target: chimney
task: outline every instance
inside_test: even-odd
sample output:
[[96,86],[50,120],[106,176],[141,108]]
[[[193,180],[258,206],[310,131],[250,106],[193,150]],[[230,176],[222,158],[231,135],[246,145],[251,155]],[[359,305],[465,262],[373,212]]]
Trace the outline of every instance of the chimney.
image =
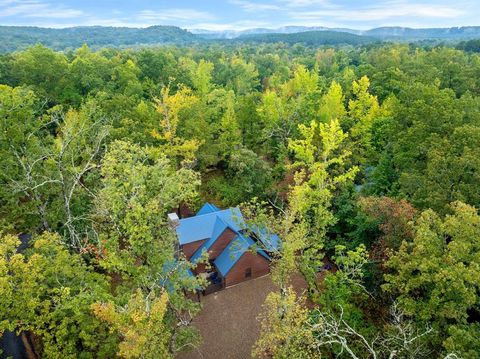
[[178,227],[180,223],[180,220],[177,214],[175,213],[169,213],[168,216],[168,222],[172,229],[174,229]]

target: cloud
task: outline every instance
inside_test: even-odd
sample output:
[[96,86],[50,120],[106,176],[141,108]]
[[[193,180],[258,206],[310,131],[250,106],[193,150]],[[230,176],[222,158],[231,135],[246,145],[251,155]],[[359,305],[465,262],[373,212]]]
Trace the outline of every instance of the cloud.
[[[143,27],[160,24],[175,25],[187,28],[203,28],[213,30],[242,30],[255,27],[265,27],[272,28],[289,25],[340,27],[350,27],[362,29],[380,26],[403,26],[420,27],[470,25],[476,24],[478,16],[477,0],[457,0],[453,3],[448,0],[258,0],[226,0],[231,6],[214,9],[200,2],[170,1],[174,4],[188,4],[185,9],[178,5],[163,9],[153,6],[146,8],[139,7],[132,12],[122,6],[122,1],[118,1],[109,11],[94,13],[88,1],[69,2],[77,5],[67,6],[65,0],[0,0],[0,20],[2,24],[46,26],[52,27],[83,26],[93,25]],[[160,1],[159,4],[168,2]]]
[[255,2],[244,0],[230,0],[229,3],[240,7],[244,10],[248,12],[270,11],[279,10],[282,8],[278,5]]
[[403,1],[392,1],[380,5],[376,5],[355,9],[338,8],[334,9],[325,9],[314,11],[290,12],[290,17],[296,20],[310,21],[315,20],[331,19],[353,22],[364,22],[377,21],[398,18],[407,18],[411,17],[422,18],[456,18],[464,14],[465,12],[456,8],[448,6],[435,5],[418,3],[410,3]]
[[2,0],[0,3],[0,17],[14,17],[12,16],[27,18],[52,18],[59,19],[76,18],[84,15],[83,11],[59,5],[52,5],[49,3],[38,0],[28,0],[24,1],[18,0]]
[[292,8],[303,7],[321,6],[324,7],[338,7],[338,5],[336,5],[332,4],[329,0],[278,0],[283,3],[284,6]]
[[117,8],[112,10],[110,14],[101,15],[101,16],[65,6],[60,4],[53,4],[45,0],[0,0],[0,18],[4,24],[11,23],[17,25],[23,24],[37,26],[43,26],[55,28],[59,28],[77,26],[91,26],[95,25],[104,26],[114,26],[145,27],[153,25],[165,24],[169,24],[182,26],[192,22],[201,22],[215,21],[216,18],[210,13],[193,9],[170,8],[166,9],[153,10],[149,9],[141,10],[135,13],[126,15],[125,12],[121,11]]
[[134,17],[139,20],[152,21],[198,21],[213,20],[215,17],[210,13],[193,9],[165,9],[163,10],[143,10],[138,12]]
[[81,25],[86,26],[91,26],[96,25],[103,26],[126,27],[134,27],[141,28],[156,25],[168,24],[185,27],[187,23],[191,23],[193,21],[213,21],[216,19],[212,14],[191,9],[166,9],[162,10],[142,10],[128,16],[122,15],[125,14],[117,10],[113,16],[108,18],[100,18],[96,16],[87,16],[81,20]]

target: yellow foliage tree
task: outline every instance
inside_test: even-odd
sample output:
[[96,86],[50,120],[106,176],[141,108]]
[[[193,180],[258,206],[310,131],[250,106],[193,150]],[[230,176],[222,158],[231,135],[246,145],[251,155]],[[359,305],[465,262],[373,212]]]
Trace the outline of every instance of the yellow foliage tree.
[[168,157],[173,158],[179,157],[186,163],[192,162],[195,158],[195,154],[201,144],[195,139],[186,140],[177,135],[177,131],[180,120],[180,115],[182,111],[190,108],[199,100],[188,87],[183,87],[174,94],[170,95],[170,88],[167,86],[162,89],[160,98],[156,98],[156,110],[161,114],[162,118],[160,122],[159,130],[152,130],[152,136],[162,142],[161,149]]
[[141,358],[173,358],[169,350],[169,342],[171,337],[171,333],[165,324],[164,319],[167,310],[168,296],[165,292],[159,297],[155,297],[152,292],[145,296],[139,288],[136,293],[132,295],[127,305],[121,308],[116,308],[112,302],[102,303],[96,303],[92,305],[92,310],[98,318],[110,324],[112,333],[116,333],[120,337],[120,342],[118,352],[118,356],[126,359]]
[[255,344],[252,352],[252,356],[257,357],[282,358],[309,358],[313,357],[313,353],[309,353],[309,345],[312,341],[312,335],[305,325],[308,319],[308,310],[305,306],[302,298],[298,298],[292,287],[289,287],[284,294],[273,292],[269,294],[264,304],[264,310],[259,317],[261,329],[261,336]]

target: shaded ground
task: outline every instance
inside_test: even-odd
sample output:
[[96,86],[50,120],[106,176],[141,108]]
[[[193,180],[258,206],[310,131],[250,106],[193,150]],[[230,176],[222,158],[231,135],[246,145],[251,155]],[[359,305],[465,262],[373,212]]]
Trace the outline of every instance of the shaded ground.
[[[203,341],[199,348],[189,353],[183,353],[177,357],[181,359],[242,359],[251,357],[251,349],[259,334],[259,324],[256,319],[261,310],[267,294],[276,289],[268,275],[263,277],[247,281],[219,292],[202,297],[203,309],[195,319],[194,324],[200,331]],[[306,289],[306,283],[300,275],[295,275],[292,283],[297,292],[301,292]]]

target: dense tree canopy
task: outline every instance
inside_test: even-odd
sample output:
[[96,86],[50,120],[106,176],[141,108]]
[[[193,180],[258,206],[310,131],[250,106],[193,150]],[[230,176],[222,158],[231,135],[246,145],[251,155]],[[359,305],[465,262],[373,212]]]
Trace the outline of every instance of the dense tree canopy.
[[[40,45],[0,56],[0,332],[11,329],[29,338],[34,354],[45,357],[120,357],[137,358],[174,357],[179,351],[195,347],[201,339],[190,321],[201,308],[189,295],[205,285],[204,280],[187,275],[192,266],[180,252],[166,213],[193,213],[206,199],[221,207],[241,205],[246,219],[280,235],[282,246],[272,254],[271,276],[278,290],[268,295],[260,320],[262,332],[252,354],[277,358],[410,358],[477,357],[480,350],[479,256],[480,160],[480,60],[475,41],[453,47],[411,45],[391,43],[317,48],[294,43],[298,35],[281,44],[268,36],[232,44],[205,44],[188,47],[91,50],[87,45],[60,53]],[[290,285],[293,272],[305,276],[309,291],[297,294]],[[18,235],[30,234],[32,239],[20,245]],[[186,35],[164,28],[172,37]],[[146,36],[153,36],[158,29],[149,29]]]

